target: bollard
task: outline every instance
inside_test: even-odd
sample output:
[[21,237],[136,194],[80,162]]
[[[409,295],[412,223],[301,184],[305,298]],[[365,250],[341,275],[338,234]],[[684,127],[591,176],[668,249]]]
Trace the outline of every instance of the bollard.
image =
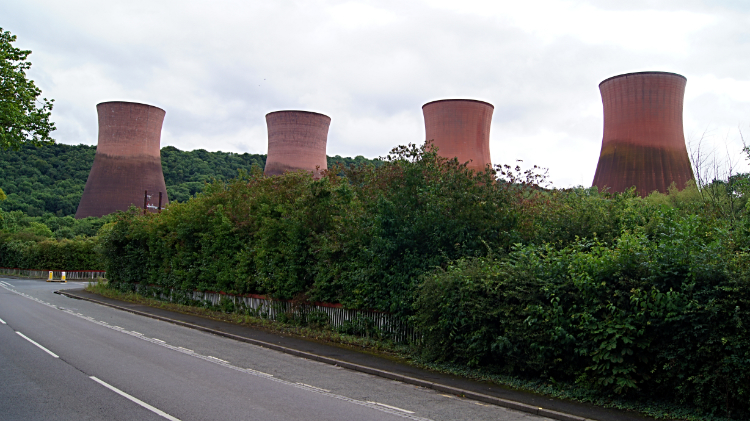
[[63,271],[61,275],[61,280],[62,282],[66,282],[66,272]]
[[53,271],[49,271],[48,278],[48,282],[53,280]]

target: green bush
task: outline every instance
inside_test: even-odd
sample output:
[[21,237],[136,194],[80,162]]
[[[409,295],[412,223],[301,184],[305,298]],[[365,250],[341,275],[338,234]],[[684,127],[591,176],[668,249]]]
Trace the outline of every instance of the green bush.
[[103,270],[103,264],[97,252],[98,241],[94,238],[56,240],[37,236],[24,232],[12,236],[0,234],[0,267],[49,270]]
[[653,233],[647,234],[645,229],[621,234],[612,244],[581,240],[559,249],[550,244],[517,246],[506,256],[466,258],[426,276],[416,295],[414,323],[423,335],[421,353],[429,359],[465,363],[471,366],[484,366],[506,373],[531,375],[570,381],[607,393],[655,396],[689,403],[716,415],[746,416],[750,414],[750,338],[744,329],[750,322],[750,288],[747,252],[734,250],[729,230],[713,228],[696,216],[679,216],[673,209],[656,213]]

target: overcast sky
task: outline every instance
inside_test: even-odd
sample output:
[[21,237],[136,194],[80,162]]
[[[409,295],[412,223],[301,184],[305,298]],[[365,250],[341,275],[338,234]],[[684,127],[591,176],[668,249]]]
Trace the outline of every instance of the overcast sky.
[[161,146],[172,145],[180,149],[267,153],[266,112],[296,108],[323,113],[332,118],[328,142],[328,155],[378,157],[386,154],[394,145],[424,142],[423,104],[436,99],[463,98],[484,100],[495,106],[491,132],[491,151],[493,163],[513,163],[518,159],[548,168],[554,186],[591,185],[601,145],[602,107],[598,84],[609,76],[638,71],[669,71],[687,76],[684,121],[686,139],[695,142],[705,134],[704,148],[730,154],[746,170],[741,150],[740,130],[750,139],[750,0],[580,1],[542,0],[334,1],[46,0],[0,0],[0,27],[18,36],[17,47],[33,50],[31,76],[47,97],[56,99],[53,115],[58,130],[52,134],[60,144],[96,144],[97,128],[96,103],[114,100],[142,102],[166,109]]

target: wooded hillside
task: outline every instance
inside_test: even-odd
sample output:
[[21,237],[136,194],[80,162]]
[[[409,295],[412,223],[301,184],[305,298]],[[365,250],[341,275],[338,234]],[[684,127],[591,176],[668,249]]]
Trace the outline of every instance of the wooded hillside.
[[[8,196],[7,200],[0,202],[0,208],[6,211],[20,210],[30,216],[40,216],[46,213],[62,216],[74,215],[79,202],[94,159],[96,146],[76,145],[53,144],[39,147],[26,145],[17,150],[0,150],[0,187]],[[214,179],[225,181],[235,178],[240,170],[248,172],[254,164],[264,168],[266,155],[224,152],[209,152],[205,150],[182,151],[170,145],[161,149],[163,170],[170,202],[183,202],[203,190],[206,181]],[[335,156],[328,157],[329,165],[339,160],[347,164],[371,161],[363,157],[349,158]]]

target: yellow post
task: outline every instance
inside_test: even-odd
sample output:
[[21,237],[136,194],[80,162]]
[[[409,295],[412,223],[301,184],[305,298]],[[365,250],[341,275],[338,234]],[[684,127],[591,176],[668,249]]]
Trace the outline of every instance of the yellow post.
[[61,280],[62,282],[66,282],[66,272],[63,271],[61,276]]
[[48,278],[47,282],[48,281],[49,282],[53,280],[53,271],[49,271]]

